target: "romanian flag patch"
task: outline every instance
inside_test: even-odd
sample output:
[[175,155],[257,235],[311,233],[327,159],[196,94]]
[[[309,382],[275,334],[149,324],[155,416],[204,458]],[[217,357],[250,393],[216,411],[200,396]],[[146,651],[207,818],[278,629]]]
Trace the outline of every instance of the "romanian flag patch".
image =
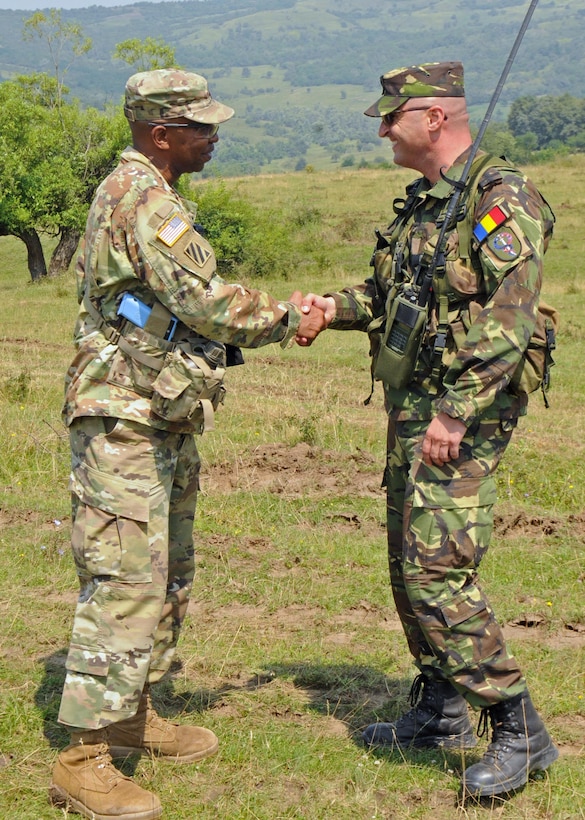
[[476,225],[473,230],[473,234],[476,240],[481,243],[499,226],[508,219],[508,215],[500,206],[496,205],[486,214],[482,218]]

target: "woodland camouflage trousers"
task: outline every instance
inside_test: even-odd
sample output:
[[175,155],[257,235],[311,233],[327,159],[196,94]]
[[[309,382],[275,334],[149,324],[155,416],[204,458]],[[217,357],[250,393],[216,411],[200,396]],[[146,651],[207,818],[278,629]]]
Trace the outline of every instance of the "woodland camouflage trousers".
[[111,418],[88,417],[75,420],[70,429],[72,464],[72,549],[80,585],[59,716],[61,724],[92,730],[131,717],[136,711],[144,685],[158,681],[169,669],[187,607],[194,574],[193,524],[198,490],[200,463],[194,436],[156,430],[140,424]]
[[493,524],[493,505],[496,499],[494,474],[516,425],[516,421],[485,420],[472,424],[462,442],[459,458],[440,467],[425,465],[422,459],[422,443],[429,421],[389,421],[387,463],[384,480],[387,491],[387,520],[390,578],[395,602],[411,652],[419,669],[429,675],[449,679],[475,709],[479,709],[516,695],[526,688],[522,674],[513,656],[508,652],[501,629],[478,581],[477,569],[489,545]]

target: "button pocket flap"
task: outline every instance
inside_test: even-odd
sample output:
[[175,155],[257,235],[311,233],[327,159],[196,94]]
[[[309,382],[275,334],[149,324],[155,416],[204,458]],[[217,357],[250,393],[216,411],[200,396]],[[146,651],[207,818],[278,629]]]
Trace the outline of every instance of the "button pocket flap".
[[136,521],[145,522],[149,521],[149,489],[146,485],[121,477],[117,477],[102,473],[86,464],[81,464],[71,473],[69,488],[81,501],[89,506],[100,509],[112,515],[116,515]]
[[495,503],[497,496],[495,481],[493,476],[457,478],[443,481],[436,481],[420,480],[416,482],[413,492],[413,508],[439,509],[475,508],[491,505]]
[[110,654],[96,649],[90,649],[74,645],[71,645],[67,657],[65,666],[68,671],[105,677],[108,675],[110,663]]
[[[441,606],[441,612],[447,626],[451,628],[460,627],[475,616],[478,616],[486,610],[486,604],[482,599],[475,600],[467,594],[462,594],[453,598],[448,602]],[[461,629],[460,632],[465,632],[465,629]]]

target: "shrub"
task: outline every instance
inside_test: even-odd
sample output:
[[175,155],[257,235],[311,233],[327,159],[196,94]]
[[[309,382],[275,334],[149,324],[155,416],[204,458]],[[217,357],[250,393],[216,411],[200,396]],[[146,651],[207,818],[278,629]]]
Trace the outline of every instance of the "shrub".
[[257,210],[251,203],[239,198],[227,189],[223,181],[207,183],[196,188],[197,216],[215,253],[221,275],[234,275],[235,271],[242,277],[256,277],[273,276],[287,279],[294,262],[293,244],[282,214]]

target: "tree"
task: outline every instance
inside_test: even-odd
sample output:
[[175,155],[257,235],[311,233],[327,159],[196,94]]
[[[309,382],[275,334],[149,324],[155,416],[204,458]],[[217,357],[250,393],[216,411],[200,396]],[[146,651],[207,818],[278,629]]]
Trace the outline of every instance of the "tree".
[[116,45],[113,55],[116,59],[122,60],[133,67],[138,71],[154,70],[158,69],[178,67],[175,60],[175,49],[159,38],[146,37],[143,41],[137,38],[128,39]]
[[[41,11],[37,11],[24,23],[23,38],[27,42],[36,38],[46,43],[49,51],[54,76],[56,80],[56,94],[55,105],[59,106],[65,91],[64,78],[71,65],[76,59],[89,51],[92,47],[92,40],[84,36],[80,25],[72,22],[63,22],[60,10],[53,8],[49,10],[48,15]],[[62,59],[70,51],[67,64],[63,66]]]
[[573,97],[567,93],[557,97],[546,95],[539,97],[532,97],[528,96],[519,98],[512,104],[508,118],[508,126],[513,135],[518,139],[532,135],[536,140],[536,148],[540,150],[562,143],[575,142],[585,130],[585,100]]
[[[91,49],[91,40],[84,37],[80,25],[73,23],[63,23],[59,10],[51,9],[48,14],[37,12],[25,23],[23,37],[28,40],[36,37],[48,45],[54,76],[43,73],[21,76],[0,84],[0,103],[4,112],[0,122],[0,235],[15,235],[27,246],[29,272],[33,281],[47,275],[56,275],[67,268],[77,248],[89,205],[100,181],[112,168],[116,157],[127,139],[126,123],[121,111],[112,109],[102,112],[89,108],[84,110],[76,101],[68,102],[64,77],[72,61]],[[41,240],[41,234],[59,238],[47,266]]]
[[[54,275],[67,268],[76,250],[89,205],[100,181],[112,168],[117,155],[127,140],[127,126],[121,110],[100,112],[94,109],[83,110],[76,104],[66,104],[62,98],[58,109],[54,105],[58,81],[46,75],[31,75],[0,83],[0,104],[3,114],[0,120],[0,235],[15,235],[27,246],[29,272],[33,281],[47,275]],[[40,237],[44,235],[59,238],[47,267]]]

